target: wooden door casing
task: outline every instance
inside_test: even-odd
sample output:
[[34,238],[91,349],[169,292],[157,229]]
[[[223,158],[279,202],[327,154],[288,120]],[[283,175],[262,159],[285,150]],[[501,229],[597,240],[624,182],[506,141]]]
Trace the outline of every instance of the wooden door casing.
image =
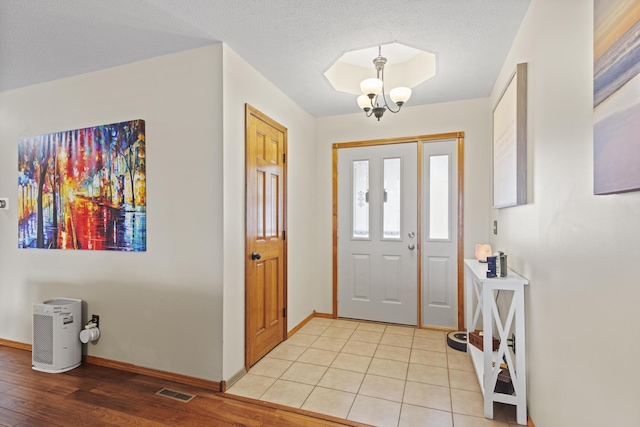
[[[414,136],[408,137],[336,143],[332,144],[332,186],[333,204],[332,213],[333,233],[332,270],[333,308],[332,312],[333,318],[338,318],[338,203],[337,199],[338,193],[338,151],[343,148],[393,144],[418,141],[423,143],[427,142],[453,138],[457,140],[457,167],[458,183],[457,212],[458,260],[457,264],[458,272],[458,315],[457,330],[463,330],[465,326],[464,321],[464,295],[463,272],[464,248],[464,142],[465,136],[464,132],[453,132],[448,133]],[[419,283],[418,292],[418,327],[422,327],[422,269],[419,263],[418,268],[418,279]],[[419,144],[418,159],[421,163],[422,155],[421,150],[423,145]],[[421,221],[418,221],[418,236],[422,236]],[[418,207],[419,212],[418,216],[422,218],[421,200],[419,200]],[[421,198],[421,178],[418,182],[419,189],[417,197]],[[419,246],[418,250],[421,257],[421,250]],[[419,173],[423,166],[419,165]]]
[[246,109],[246,202],[245,291],[245,329],[245,362],[247,370],[267,353],[286,338],[286,259],[285,220],[286,170],[285,161],[287,137],[287,129],[247,104]]

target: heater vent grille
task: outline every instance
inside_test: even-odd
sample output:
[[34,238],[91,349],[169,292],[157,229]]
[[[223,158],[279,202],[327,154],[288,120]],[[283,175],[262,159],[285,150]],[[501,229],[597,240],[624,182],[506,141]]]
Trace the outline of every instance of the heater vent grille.
[[196,395],[192,395],[165,388],[164,388],[159,391],[155,394],[157,395],[170,398],[176,400],[186,403],[192,400]]
[[53,316],[34,314],[33,319],[33,329],[34,343],[32,351],[33,351],[33,361],[39,363],[53,365]]

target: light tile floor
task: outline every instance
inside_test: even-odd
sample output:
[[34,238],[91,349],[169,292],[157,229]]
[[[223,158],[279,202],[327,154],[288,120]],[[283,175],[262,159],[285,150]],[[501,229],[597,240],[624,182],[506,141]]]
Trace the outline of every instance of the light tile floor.
[[439,331],[338,319],[314,318],[290,338],[271,351],[242,378],[229,389],[227,393],[253,398],[383,427],[407,427],[418,426],[441,427],[508,427],[517,425],[515,407],[510,405],[495,404],[493,421],[483,418],[483,399],[469,355],[446,346],[446,333]]

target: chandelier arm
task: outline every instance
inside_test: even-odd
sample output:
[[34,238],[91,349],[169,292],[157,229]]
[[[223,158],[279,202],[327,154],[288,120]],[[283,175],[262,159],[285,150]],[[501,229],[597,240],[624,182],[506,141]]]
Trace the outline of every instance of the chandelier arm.
[[398,106],[397,110],[394,111],[390,106],[386,99],[386,96],[384,92],[384,86],[383,88],[383,97],[385,106],[388,110],[389,111],[393,113],[397,113],[400,111],[401,107],[402,106]]
[[382,87],[382,93],[383,97],[384,105],[389,112],[393,113],[397,113],[400,111],[401,107],[402,106],[398,106],[398,109],[394,111],[390,106],[386,98],[385,88],[384,81],[384,66],[381,70],[383,86]]

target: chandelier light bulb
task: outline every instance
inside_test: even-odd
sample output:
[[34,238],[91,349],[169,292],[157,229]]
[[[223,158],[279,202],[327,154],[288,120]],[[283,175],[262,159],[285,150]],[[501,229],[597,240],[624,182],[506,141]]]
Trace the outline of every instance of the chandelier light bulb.
[[367,96],[369,95],[360,95],[357,99],[358,106],[366,112],[368,112],[371,108],[372,104],[372,100]]
[[412,92],[410,88],[406,87],[398,87],[391,90],[389,94],[391,99],[396,105],[401,106],[408,101],[410,97]]
[[361,90],[363,94],[369,96],[367,97],[372,98],[377,95],[382,91],[383,87],[383,80],[376,78],[369,78],[362,81],[360,85]]

